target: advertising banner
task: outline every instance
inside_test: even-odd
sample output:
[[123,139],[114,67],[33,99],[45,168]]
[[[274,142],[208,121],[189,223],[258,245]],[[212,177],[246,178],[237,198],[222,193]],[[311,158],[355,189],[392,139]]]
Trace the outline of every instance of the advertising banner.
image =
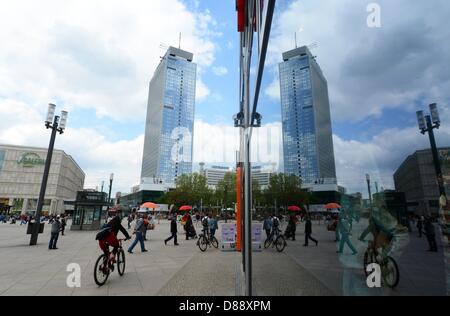
[[225,223],[221,224],[221,240],[223,244],[234,244],[236,241],[236,225],[233,223]]
[[252,223],[252,242],[253,250],[262,250],[263,236],[263,224],[261,223]]

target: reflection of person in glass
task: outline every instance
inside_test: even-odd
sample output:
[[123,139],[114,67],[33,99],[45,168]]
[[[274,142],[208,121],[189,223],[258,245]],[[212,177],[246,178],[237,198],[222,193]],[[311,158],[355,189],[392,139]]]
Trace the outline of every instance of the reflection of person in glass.
[[368,226],[359,237],[359,241],[364,241],[368,234],[372,234],[374,243],[376,249],[381,249],[380,253],[384,259],[399,245],[399,237],[405,232],[405,228],[399,224],[395,218],[394,218],[383,204],[379,207],[374,207],[371,217],[369,219],[369,224]]
[[357,251],[353,245],[350,238],[351,235],[352,225],[351,219],[349,215],[344,212],[342,212],[339,219],[338,229],[340,234],[340,239],[339,250],[336,252],[342,254],[344,249],[345,243],[352,250],[352,254],[355,255],[357,254]]

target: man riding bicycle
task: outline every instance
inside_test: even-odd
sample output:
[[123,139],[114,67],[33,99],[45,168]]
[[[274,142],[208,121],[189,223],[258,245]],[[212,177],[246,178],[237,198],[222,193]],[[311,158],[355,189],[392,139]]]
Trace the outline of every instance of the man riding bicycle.
[[399,225],[397,221],[388,211],[385,206],[378,207],[380,208],[375,208],[369,220],[369,225],[363,232],[359,238],[362,242],[370,232],[373,236],[374,249],[383,249],[380,253],[383,259],[390,255],[393,250],[399,246],[399,240],[402,234],[402,230],[405,229]]
[[121,223],[121,219],[117,214],[108,222],[103,230],[97,235],[97,240],[99,241],[99,245],[106,257],[110,254],[109,250],[109,246],[114,247],[110,257],[110,260],[114,261],[119,247],[119,242],[117,236],[119,229],[125,237],[125,241],[126,240],[132,239],[128,233]]
[[210,236],[209,224],[210,220],[209,216],[208,214],[204,216],[202,220],[202,231],[205,236],[209,238]]

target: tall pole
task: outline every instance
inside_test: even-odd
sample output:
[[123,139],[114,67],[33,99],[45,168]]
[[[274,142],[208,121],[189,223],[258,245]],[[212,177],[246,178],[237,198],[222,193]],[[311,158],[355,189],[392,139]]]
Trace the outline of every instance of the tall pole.
[[102,181],[101,189],[101,193],[103,193],[104,187],[104,181]]
[[443,184],[441,167],[440,164],[438,151],[434,134],[434,128],[430,116],[426,116],[427,128],[429,136],[432,154],[433,158],[433,162],[438,182],[440,196],[444,195],[445,196],[446,195],[444,186]]
[[[249,297],[253,295],[252,282],[252,255],[251,232],[252,217],[251,210],[251,191],[250,142],[251,117],[250,108],[250,76],[249,71],[251,63],[253,40],[253,25],[251,24],[247,26],[248,32],[247,31],[246,47],[244,55],[244,73],[243,92],[244,132],[244,197],[244,224],[245,228],[244,233],[245,273],[246,291],[245,295]],[[254,15],[253,6],[249,4],[246,14],[251,17]],[[251,1],[254,5],[254,1]]]
[[35,223],[34,223],[30,240],[30,246],[33,246],[37,244],[38,236],[39,235],[40,221],[45,195],[51,163],[54,147],[56,136],[57,131],[58,133],[59,116],[55,116],[54,119],[50,141],[46,159],[44,172],[41,185],[39,198],[38,201],[37,208],[35,216]]
[[227,216],[228,218],[227,214],[228,210],[227,209],[227,195],[228,185],[225,185],[224,192],[224,201],[225,217],[225,223],[227,223]]
[[111,174],[110,178],[109,189],[108,199],[108,203],[111,203],[111,193],[112,189],[113,177],[114,174]]
[[368,174],[367,173],[366,177],[368,188],[369,199],[370,207],[370,214],[371,218],[373,214],[373,208],[372,197],[371,190],[370,179],[370,175]]

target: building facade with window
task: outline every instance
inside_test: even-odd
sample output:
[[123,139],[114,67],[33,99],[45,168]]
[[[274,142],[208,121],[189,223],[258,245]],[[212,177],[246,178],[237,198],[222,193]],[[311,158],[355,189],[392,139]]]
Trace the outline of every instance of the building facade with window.
[[178,176],[182,174],[192,173],[192,151],[195,105],[196,77],[196,64],[192,62],[193,54],[174,47],[170,47],[158,66],[150,83],[145,134],[144,149],[141,174],[141,178],[158,178],[164,183],[171,184],[175,183]]
[[314,57],[306,46],[283,53],[283,62],[279,64],[283,137],[283,149],[284,171],[288,174],[294,174],[301,178],[302,183],[315,183],[318,179],[329,178],[336,178],[336,174],[331,122],[330,107],[327,82],[321,70]]
[[[439,211],[439,188],[436,173],[434,166],[432,153],[430,149],[417,151],[406,158],[394,174],[394,181],[396,190],[405,193],[409,211],[421,215],[437,215]],[[450,195],[450,147],[439,148],[439,154],[445,191],[448,199]]]
[[[8,206],[9,211],[20,213],[32,213],[36,211],[44,170],[47,153],[47,149],[42,148],[6,145],[0,145],[0,203],[4,206]],[[64,201],[75,200],[78,191],[83,189],[85,177],[85,174],[72,157],[61,150],[54,150],[47,186],[43,209],[44,214],[46,213],[57,214],[65,212]]]

